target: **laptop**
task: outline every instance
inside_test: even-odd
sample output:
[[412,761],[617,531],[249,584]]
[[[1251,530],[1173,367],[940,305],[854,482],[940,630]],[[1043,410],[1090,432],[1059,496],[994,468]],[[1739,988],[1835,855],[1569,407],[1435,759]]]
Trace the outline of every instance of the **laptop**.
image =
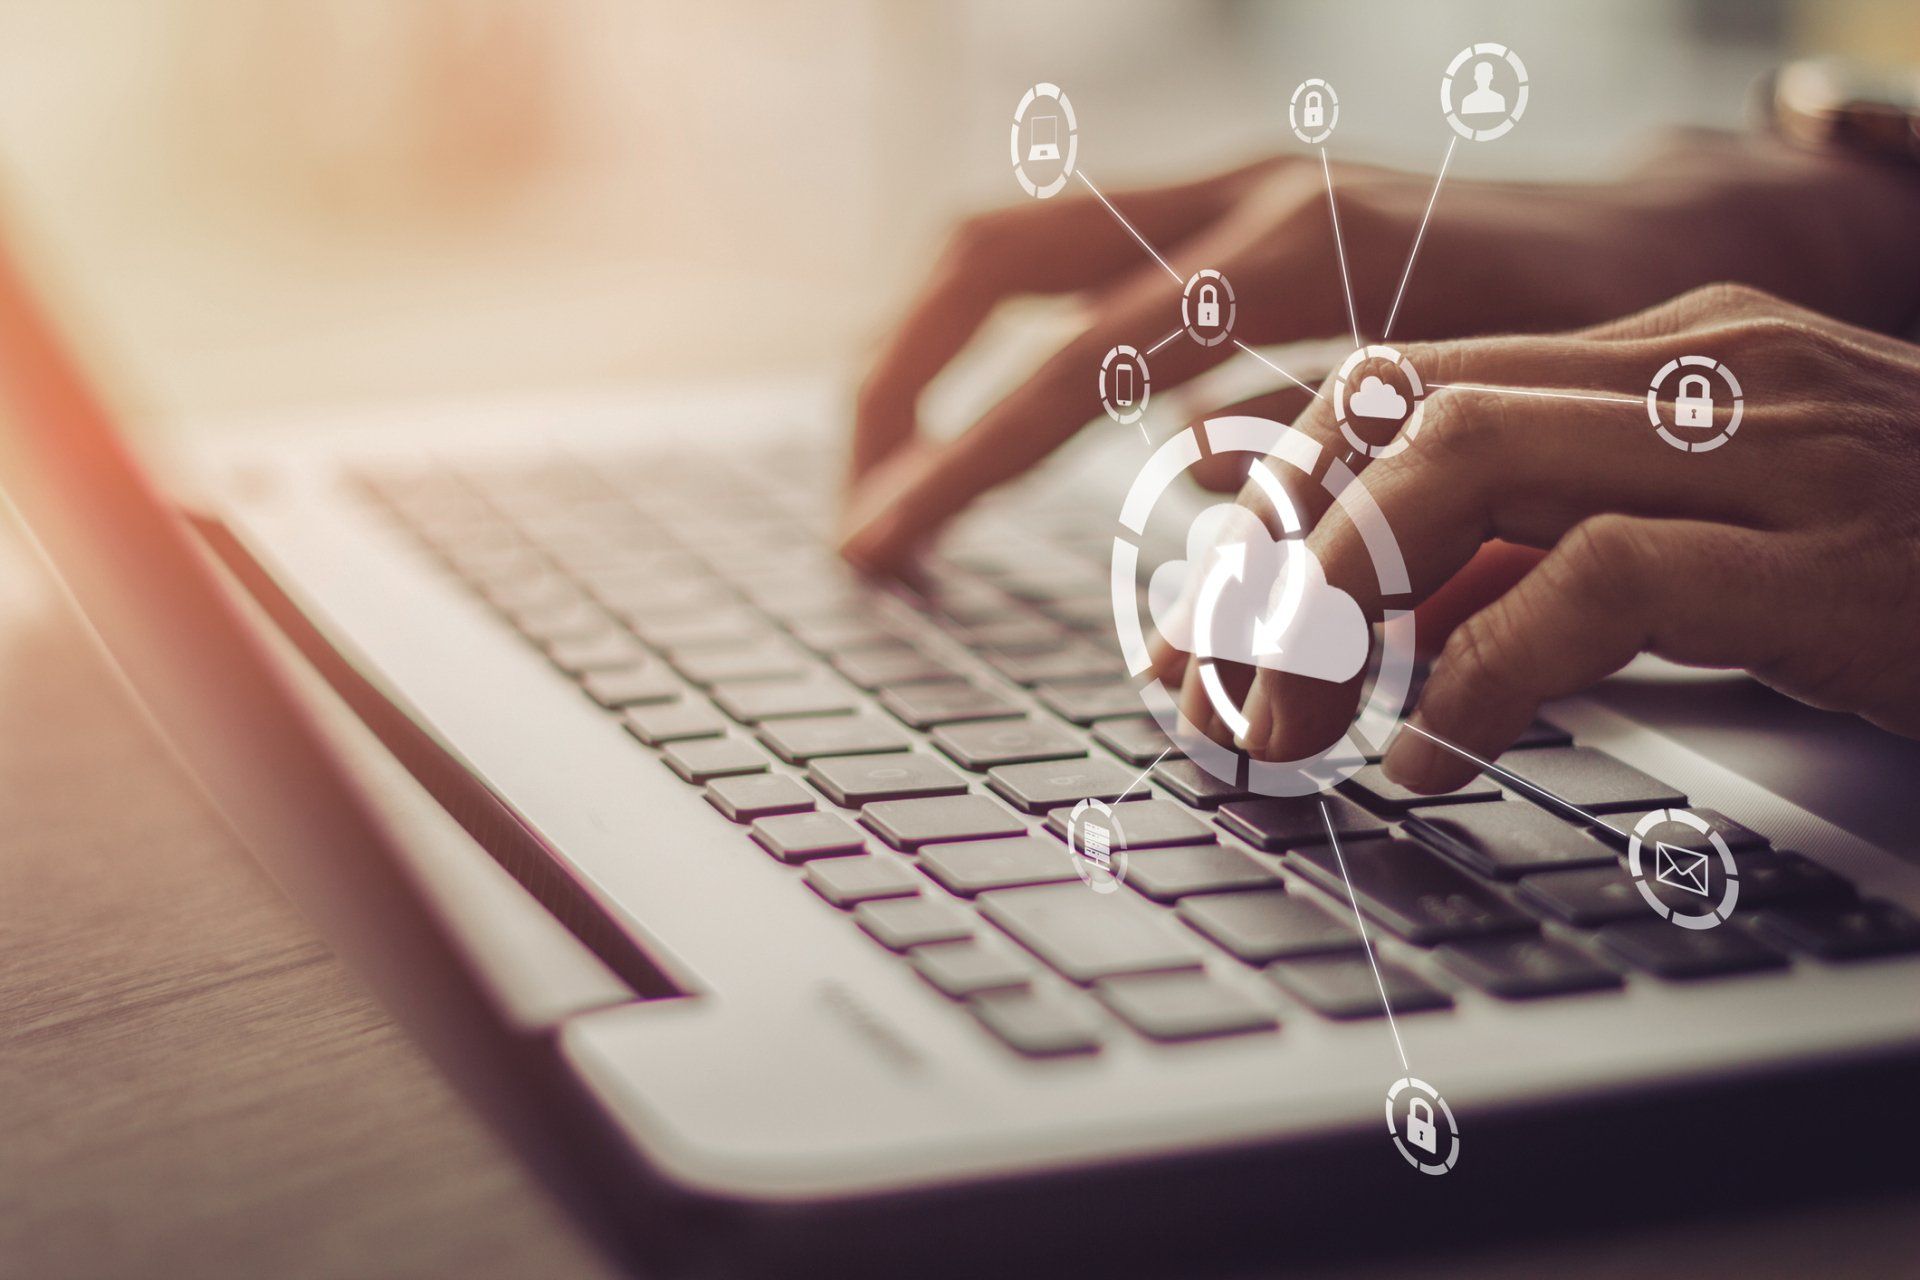
[[[1464,1240],[1702,1212],[1909,1178],[1900,1147],[1920,1116],[1920,869],[1914,865],[1916,745],[1779,699],[1744,678],[1644,669],[1550,708],[1522,742],[1460,794],[1423,800],[1364,769],[1323,797],[1260,798],[1197,767],[1158,733],[1113,646],[1111,556],[1129,460],[1101,439],[978,505],[903,583],[853,577],[827,546],[839,421],[788,397],[621,398],[392,408],[140,454],[49,323],[12,250],[0,259],[0,485],[122,673],[258,858],[610,1253],[646,1274],[1187,1274],[1386,1249],[1414,1264]],[[1668,807],[1706,815],[1740,871],[1738,910],[1715,930],[1674,929],[1628,881],[1621,833]],[[426,857],[363,774],[355,753],[376,755],[460,826],[459,849]],[[1105,893],[1062,838],[1081,801],[1110,806]],[[1414,1080],[1446,1103],[1396,1112],[1389,1093]],[[1664,833],[1675,877],[1699,872],[1687,834]]]

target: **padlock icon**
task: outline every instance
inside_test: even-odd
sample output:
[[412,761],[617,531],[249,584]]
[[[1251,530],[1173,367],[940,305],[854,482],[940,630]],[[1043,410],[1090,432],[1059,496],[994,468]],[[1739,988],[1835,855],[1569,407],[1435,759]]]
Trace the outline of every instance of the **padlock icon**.
[[1706,428],[1712,425],[1713,403],[1710,384],[1705,375],[1689,374],[1680,379],[1675,408],[1675,422],[1678,427]]
[[1217,288],[1211,283],[1203,283],[1198,292],[1198,299],[1196,311],[1196,324],[1200,327],[1217,327],[1220,323],[1218,296]]
[[1430,1154],[1437,1154],[1437,1131],[1434,1122],[1432,1105],[1424,1098],[1414,1097],[1409,1102],[1406,1120],[1406,1136],[1409,1141]]
[[1323,97],[1319,90],[1313,89],[1306,94],[1303,110],[1304,128],[1317,129],[1323,125],[1324,114]]

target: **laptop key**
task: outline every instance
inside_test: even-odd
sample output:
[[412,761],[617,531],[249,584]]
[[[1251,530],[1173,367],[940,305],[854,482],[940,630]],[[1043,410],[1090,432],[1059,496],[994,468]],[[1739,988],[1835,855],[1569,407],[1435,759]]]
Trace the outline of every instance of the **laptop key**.
[[858,808],[877,801],[920,797],[957,795],[967,791],[967,779],[928,754],[910,752],[891,755],[828,757],[813,760],[808,769],[808,780],[841,807]]
[[865,853],[865,833],[838,814],[818,812],[798,812],[763,818],[754,822],[748,831],[751,837],[778,860],[789,863],[805,862],[814,858]]
[[1385,1010],[1379,992],[1383,985],[1394,1015],[1452,1007],[1453,1000],[1447,993],[1404,966],[1385,960],[1378,961],[1378,982],[1373,967],[1365,955],[1348,956],[1322,956],[1278,961],[1265,969],[1266,975],[1283,989],[1325,1017],[1341,1020],[1383,1016]]
[[[1527,750],[1501,762],[1509,771],[1557,797],[1563,803],[1593,813],[1685,806],[1685,795],[1600,750],[1589,747],[1562,747]],[[1541,803],[1547,803],[1522,787],[1520,792]]]
[[1127,763],[1137,767],[1145,767],[1161,759],[1178,760],[1184,753],[1174,745],[1150,716],[1129,716],[1098,721],[1092,728],[1092,737]]
[[1220,780],[1194,761],[1169,759],[1153,769],[1152,779],[1192,808],[1217,808],[1225,802],[1249,798],[1250,793],[1234,784]]
[[1550,811],[1528,804],[1501,801],[1439,808],[1412,816],[1407,831],[1477,874],[1509,880],[1532,872],[1572,867],[1611,867],[1617,864],[1617,853],[1583,828],[1569,823]]
[[1380,764],[1362,765],[1340,788],[1375,812],[1387,815],[1401,815],[1420,807],[1498,800],[1502,794],[1498,785],[1483,776],[1477,777],[1457,790],[1437,795],[1425,795],[1411,791],[1387,779]]
[[895,640],[890,646],[836,653],[832,659],[833,665],[845,677],[861,688],[870,691],[902,685],[953,681],[960,676],[953,668]]
[[704,687],[726,682],[785,679],[806,674],[807,663],[799,654],[780,644],[759,643],[735,647],[713,648],[703,647],[671,653],[669,659],[685,678]]
[[[1409,942],[1424,946],[1463,938],[1535,930],[1535,923],[1526,913],[1425,846],[1409,839],[1376,839],[1342,842],[1339,850],[1358,905],[1366,915]],[[1297,848],[1288,855],[1291,864],[1329,893],[1345,899],[1349,890],[1333,845]]]
[[1059,993],[1019,990],[990,992],[970,999],[967,1006],[984,1026],[1013,1049],[1028,1056],[1045,1057],[1094,1052],[1100,1048],[1100,1025],[1088,1007]]
[[725,731],[727,722],[702,703],[681,701],[673,703],[630,708],[623,715],[623,722],[628,732],[648,747],[661,747],[673,742],[721,736]]
[[1003,765],[1085,757],[1087,747],[1067,731],[1047,722],[1024,718],[1019,720],[989,721],[945,725],[931,733],[932,742],[963,768],[977,772]]
[[902,952],[916,946],[969,939],[974,933],[974,916],[951,903],[924,896],[867,901],[853,909],[854,921],[878,942],[892,950]]
[[1086,726],[1103,719],[1138,713],[1142,705],[1140,694],[1129,684],[1073,684],[1049,683],[1036,686],[1034,692],[1041,702],[1056,714],[1074,724]]
[[931,843],[919,850],[920,869],[953,894],[968,897],[995,889],[1068,882],[1079,878],[1071,853],[1056,842],[1030,835],[955,843]]
[[1270,1030],[1279,1026],[1276,1015],[1252,994],[1200,972],[1137,975],[1107,979],[1096,984],[1094,990],[1105,1005],[1142,1034],[1159,1041],[1181,1041],[1231,1034]]
[[1447,944],[1436,952],[1444,964],[1475,986],[1501,999],[1518,1000],[1621,987],[1624,983],[1616,971],[1569,944],[1541,937],[1516,936],[1480,939]]
[[808,862],[802,877],[823,898],[837,907],[850,908],[860,903],[879,899],[911,897],[919,893],[920,883],[909,868],[893,858],[873,856],[827,857]]
[[1143,850],[1130,854],[1126,864],[1125,883],[1146,896],[1160,902],[1173,902],[1192,894],[1215,894],[1278,887],[1282,882],[1277,873],[1243,851],[1215,844],[1197,847]]
[[1119,975],[1200,967],[1202,956],[1199,943],[1158,910],[1129,895],[1091,893],[1080,883],[997,890],[983,894],[978,900],[985,916],[1069,980],[1085,983]]
[[858,651],[888,649],[899,644],[899,636],[883,624],[863,618],[830,617],[797,620],[791,623],[789,629],[794,638],[811,650],[824,655],[834,655]]
[[1683,929],[1649,915],[1647,919],[1607,925],[1597,935],[1603,946],[1627,962],[1668,980],[1685,980],[1781,968],[1788,964],[1785,955],[1740,929],[1723,927],[1704,930]]
[[968,683],[951,682],[939,684],[921,684],[891,687],[880,694],[883,707],[912,728],[924,731],[942,725],[961,722],[1016,717],[1021,714],[1020,708],[992,690]]
[[1071,644],[1038,651],[988,653],[984,659],[1006,679],[1024,686],[1031,686],[1045,682],[1064,685],[1082,682],[1105,681],[1123,677],[1127,674],[1125,665],[1117,655],[1088,644]]
[[1788,907],[1761,912],[1755,919],[1755,929],[1765,940],[1830,961],[1847,961],[1920,951],[1920,920],[1890,902],[1871,900],[1852,904]]
[[[1706,822],[1720,835],[1731,852],[1762,848],[1768,843],[1762,836],[1713,808],[1695,807],[1690,812]],[[1625,848],[1638,824],[1654,810],[1639,810],[1606,815],[1605,825],[1595,825],[1592,829],[1596,837],[1620,848]],[[1650,829],[1648,834],[1672,846],[1695,852],[1705,852],[1713,848],[1707,836],[1684,823],[1666,822]]]
[[673,742],[664,747],[662,758],[685,781],[702,786],[720,777],[763,772],[769,768],[769,761],[763,752],[746,740],[728,737],[716,737]]
[[857,714],[772,720],[762,726],[756,736],[783,760],[792,764],[806,764],[820,757],[905,752],[912,746],[912,741],[892,722],[870,714]]
[[[1354,839],[1385,835],[1388,829],[1385,823],[1351,800],[1336,796],[1304,796],[1296,797],[1264,797],[1222,804],[1218,819],[1221,827],[1260,849],[1276,853],[1305,844],[1326,843],[1328,818],[1340,839]],[[1324,802],[1327,818],[1323,820],[1321,808]]]
[[1082,799],[1114,801],[1135,781],[1137,775],[1117,762],[1096,758],[1002,766],[990,770],[987,775],[989,787],[1017,807],[1028,813],[1041,813],[1054,808],[1070,807]]
[[861,822],[897,849],[912,850],[929,843],[1017,836],[1026,832],[1024,820],[987,796],[966,794],[952,796],[883,801],[866,805],[861,812]]
[[1351,922],[1340,919],[1316,903],[1275,887],[1249,892],[1202,894],[1183,898],[1175,911],[1185,922],[1239,958],[1253,964],[1310,955],[1361,951],[1362,939]]
[[[1526,876],[1520,883],[1518,891],[1521,900],[1568,924],[1584,928],[1597,927],[1614,921],[1635,919],[1651,911],[1649,906],[1623,868],[1615,865],[1594,868],[1550,871]],[[1696,910],[1682,905],[1681,910]]]
[[650,662],[648,664],[587,673],[580,681],[582,689],[600,705],[609,709],[620,709],[625,707],[670,702],[678,699],[683,691],[679,681],[662,667]]
[[[1110,848],[1118,850],[1134,850],[1168,846],[1214,844],[1214,835],[1207,825],[1192,816],[1184,807],[1172,801],[1148,799],[1128,802],[1114,806],[1109,841]],[[1056,809],[1049,813],[1046,823],[1050,830],[1066,839],[1071,809]]]
[[915,970],[937,989],[954,998],[964,998],[990,991],[1019,989],[1026,987],[1033,973],[1032,967],[1004,944],[990,944],[975,940],[916,946],[909,954]]
[[744,724],[755,725],[765,721],[787,718],[851,714],[857,704],[854,694],[842,686],[817,679],[793,681],[750,681],[742,683],[716,683],[710,690],[713,700],[727,715]]
[[774,815],[797,813],[814,808],[814,794],[794,779],[781,774],[761,773],[717,778],[706,787],[705,798],[730,820],[743,823]]

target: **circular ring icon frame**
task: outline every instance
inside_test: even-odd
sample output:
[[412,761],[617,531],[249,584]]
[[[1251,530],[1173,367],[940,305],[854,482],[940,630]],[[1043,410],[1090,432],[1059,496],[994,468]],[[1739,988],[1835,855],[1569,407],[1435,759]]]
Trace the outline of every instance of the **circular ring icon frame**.
[[[1102,408],[1112,420],[1121,425],[1131,425],[1140,421],[1146,409],[1151,393],[1151,375],[1145,357],[1132,345],[1120,344],[1111,349],[1102,361],[1098,376]],[[1109,376],[1111,367],[1124,360],[1138,370],[1140,385],[1133,405],[1124,412],[1111,401]]]
[[[1189,337],[1203,347],[1213,347],[1225,342],[1230,337],[1237,314],[1237,303],[1231,284],[1220,271],[1209,268],[1198,271],[1188,279],[1183,289],[1181,300],[1181,320]],[[1216,283],[1224,297],[1224,314],[1216,332],[1209,335],[1200,331],[1193,320],[1196,307],[1195,295],[1203,283],[1209,281]]]
[[[1420,431],[1425,405],[1426,389],[1410,361],[1397,349],[1387,345],[1371,344],[1353,351],[1342,364],[1335,377],[1333,391],[1333,404],[1335,419],[1347,443],[1358,452],[1374,459],[1390,457],[1402,451],[1412,443]],[[1350,424],[1347,416],[1349,380],[1360,364],[1368,360],[1384,360],[1395,364],[1407,380],[1411,409],[1392,439],[1381,445],[1372,445],[1365,441]]]
[[[1460,1156],[1460,1137],[1457,1123],[1449,1105],[1433,1086],[1418,1078],[1403,1077],[1390,1086],[1384,1103],[1388,1130],[1402,1157],[1419,1172],[1434,1176],[1444,1175],[1454,1167]],[[1410,1089],[1428,1098],[1445,1118],[1448,1146],[1445,1158],[1430,1162],[1425,1161],[1411,1149],[1401,1134],[1396,1115],[1396,1104],[1400,1094]]]
[[[1297,86],[1289,100],[1288,107],[1289,126],[1297,138],[1307,145],[1318,145],[1326,141],[1333,132],[1338,120],[1339,101],[1333,88],[1326,80],[1319,78],[1309,78]],[[1307,92],[1316,89],[1324,93],[1326,101],[1325,126],[1317,133],[1309,134],[1300,123],[1300,117],[1304,109],[1302,99]]]
[[[1738,901],[1740,873],[1725,839],[1704,819],[1687,809],[1660,809],[1647,813],[1635,826],[1628,843],[1628,872],[1641,896],[1658,915],[1679,927],[1694,930],[1712,929],[1730,917]],[[1706,837],[1721,865],[1724,885],[1719,902],[1711,911],[1695,914],[1675,911],[1660,899],[1645,876],[1641,860],[1643,842],[1652,829],[1667,823],[1685,826]]]
[[[1116,631],[1123,658],[1146,708],[1166,736],[1212,777],[1259,795],[1298,796],[1322,792],[1358,772],[1369,754],[1378,755],[1396,730],[1410,698],[1416,632],[1406,563],[1385,517],[1357,476],[1308,435],[1286,424],[1251,416],[1222,416],[1186,428],[1161,443],[1137,475],[1123,503],[1111,567],[1112,600]],[[1375,590],[1385,604],[1369,656],[1361,709],[1346,734],[1317,754],[1286,761],[1254,761],[1207,737],[1180,710],[1171,693],[1154,677],[1137,588],[1142,543],[1151,512],[1180,475],[1206,456],[1234,452],[1255,454],[1250,476],[1281,507],[1286,496],[1271,464],[1277,464],[1322,487],[1358,528],[1376,577]]]
[[[1098,799],[1086,798],[1075,804],[1066,823],[1067,844],[1080,878],[1094,893],[1107,894],[1115,892],[1124,882],[1128,866],[1127,852],[1119,823],[1110,805]],[[1104,818],[1109,832],[1109,851],[1104,862],[1085,849],[1083,831],[1084,817],[1090,810]]]
[[[1651,381],[1647,395],[1647,404],[1650,421],[1663,441],[1682,452],[1703,453],[1716,449],[1730,441],[1739,428],[1744,412],[1743,390],[1737,378],[1727,366],[1711,357],[1696,355],[1685,355],[1669,361],[1659,369]],[[1660,389],[1670,376],[1684,368],[1696,368],[1721,377],[1732,397],[1732,406],[1726,425],[1712,436],[1702,440],[1690,441],[1679,437],[1662,417],[1659,398]]]
[[[1477,43],[1463,50],[1450,62],[1444,74],[1440,90],[1442,108],[1449,126],[1462,137],[1475,142],[1492,141],[1505,135],[1518,123],[1527,105],[1530,91],[1527,72],[1520,58],[1511,49],[1496,43]],[[1484,129],[1478,129],[1464,122],[1453,105],[1453,83],[1462,66],[1479,57],[1498,57],[1507,62],[1514,72],[1517,80],[1514,100],[1507,114],[1497,125]]]
[[[1077,121],[1071,104],[1065,92],[1058,86],[1048,82],[1039,82],[1028,89],[1020,100],[1013,117],[1010,135],[1010,156],[1016,178],[1027,194],[1039,199],[1046,199],[1058,194],[1063,189],[1074,171],[1077,155]],[[1022,127],[1027,111],[1042,97],[1052,98],[1058,103],[1066,122],[1067,132],[1063,163],[1059,174],[1045,185],[1036,183],[1025,171],[1022,153]]]

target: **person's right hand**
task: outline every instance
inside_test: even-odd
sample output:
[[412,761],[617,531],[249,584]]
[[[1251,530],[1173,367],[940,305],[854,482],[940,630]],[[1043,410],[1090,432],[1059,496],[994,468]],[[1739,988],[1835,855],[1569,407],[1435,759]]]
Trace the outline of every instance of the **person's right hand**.
[[[849,561],[872,572],[900,568],[924,539],[980,493],[1023,472],[1100,413],[1096,374],[1107,349],[1122,342],[1144,349],[1179,326],[1180,274],[1212,266],[1233,282],[1239,308],[1234,337],[1255,346],[1349,333],[1348,315],[1321,164],[1305,156],[1266,160],[1200,182],[1113,194],[1113,204],[1172,265],[1155,264],[1091,193],[1010,207],[962,222],[905,319],[888,339],[858,398],[841,542]],[[1723,279],[1750,283],[1838,318],[1883,330],[1911,315],[1920,278],[1920,188],[1907,173],[1849,158],[1787,150],[1764,139],[1695,134],[1682,137],[1617,183],[1595,186],[1473,184],[1450,177],[1438,197],[1389,337],[1397,341],[1573,328],[1632,312],[1695,285]],[[1090,301],[1086,327],[960,437],[935,445],[917,430],[919,395],[1003,300],[1026,294],[1085,294]],[[1432,178],[1336,164],[1331,169],[1361,337],[1373,336],[1392,307],[1434,186]],[[1163,391],[1238,353],[1231,342],[1206,349],[1180,337],[1153,357],[1154,386]],[[1288,420],[1307,403],[1307,393],[1291,389],[1238,410]]]

